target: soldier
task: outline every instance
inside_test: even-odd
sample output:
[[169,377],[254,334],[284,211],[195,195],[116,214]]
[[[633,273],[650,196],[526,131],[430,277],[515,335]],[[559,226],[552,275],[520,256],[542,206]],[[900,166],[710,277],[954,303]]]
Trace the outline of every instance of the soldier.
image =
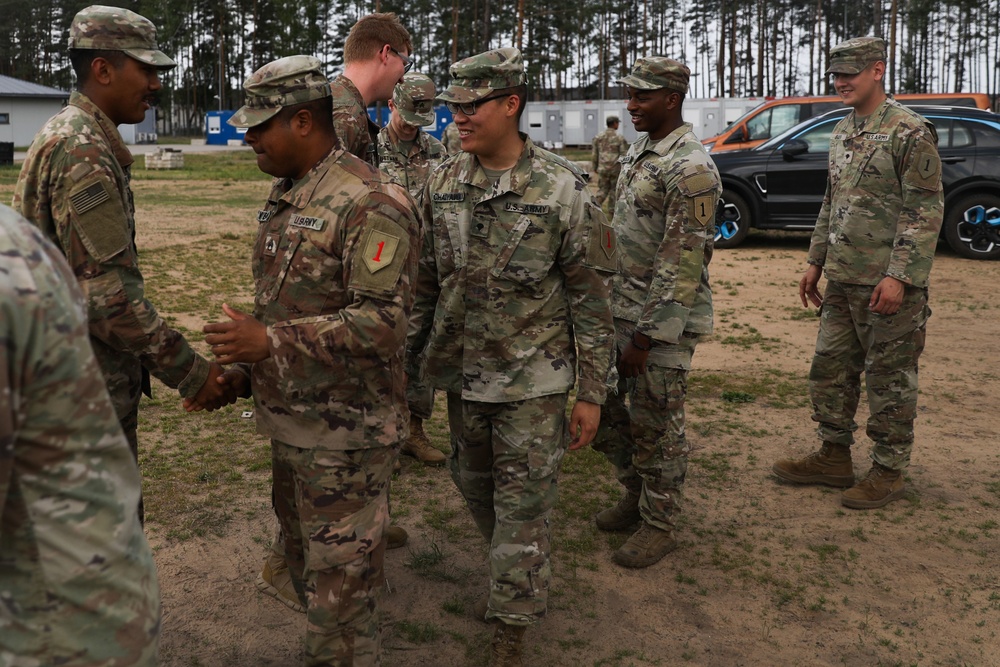
[[627,530],[641,520],[640,528],[612,555],[615,563],[634,568],[650,567],[675,548],[676,515],[680,511],[689,450],[686,440],[684,407],[688,373],[699,337],[712,333],[713,313],[708,268],[713,249],[715,209],[722,190],[718,171],[682,114],[682,103],[688,90],[690,71],[684,64],[664,57],[638,58],[629,75],[618,81],[626,86],[629,113],[637,131],[648,133],[629,147],[618,184],[614,222],[619,241],[620,265],[611,296],[617,341],[618,392],[607,402],[595,445],[615,467],[626,494],[617,505],[596,515],[597,528],[610,531]]
[[[614,232],[590,197],[582,171],[569,162],[535,146],[517,127],[527,93],[521,53],[515,48],[500,48],[451,64],[451,86],[437,97],[447,103],[463,135],[463,152],[448,159],[432,174],[422,201],[425,227],[416,302],[408,345],[409,374],[447,392],[452,448],[451,473],[478,527],[490,545],[490,593],[479,618],[496,624],[491,646],[493,665],[519,665],[524,627],[539,622],[545,612],[550,575],[549,515],[557,497],[556,479],[570,432],[576,446],[594,438],[606,392],[613,331],[608,292],[617,261]],[[577,399],[566,430],[567,393],[577,383]]]
[[140,485],[138,471],[89,342],[87,308],[72,271],[56,247],[12,210],[0,205],[0,387],[0,664],[85,666],[104,665],[151,667],[156,664],[161,611],[153,558],[137,516]]
[[[404,186],[415,200],[419,200],[431,172],[447,155],[442,143],[419,128],[435,123],[435,115],[433,107],[436,89],[431,79],[421,74],[407,73],[402,84],[397,84],[389,104],[392,114],[389,123],[378,135],[378,151],[380,168],[387,172],[394,180]],[[432,446],[423,430],[423,421],[430,418],[433,410],[433,390],[419,383],[418,378],[411,378],[407,388],[407,394],[410,413],[409,435],[402,448],[402,453],[410,455],[429,465],[443,465],[446,455]]]
[[[195,352],[181,334],[166,324],[145,296],[135,241],[134,207],[129,172],[134,159],[116,129],[117,124],[141,122],[161,87],[158,72],[175,67],[175,63],[156,48],[156,28],[145,18],[126,9],[94,5],[81,10],[72,21],[69,38],[70,58],[79,85],[64,109],[45,124],[34,139],[20,173],[12,206],[45,233],[65,254],[87,299],[91,341],[122,427],[137,458],[137,419],[140,393],[150,395],[149,372],[182,394],[190,409],[215,409],[236,400],[217,380],[223,369]],[[144,516],[140,498],[139,514]]]
[[344,72],[336,77],[331,84],[334,113],[334,124],[338,138],[344,149],[378,167],[376,148],[379,128],[367,115],[367,106],[375,102],[385,102],[392,96],[395,85],[402,82],[403,76],[413,66],[411,38],[408,32],[394,13],[375,13],[363,17],[352,27],[344,43]]
[[[285,541],[283,550],[294,590],[307,615],[306,665],[373,665],[378,663],[379,641],[375,596],[383,580],[384,532],[388,524],[387,487],[408,420],[402,357],[419,249],[418,214],[408,194],[378,171],[338,146],[333,126],[330,89],[318,58],[293,55],[267,64],[245,81],[246,103],[229,122],[247,128],[246,143],[254,149],[260,170],[277,178],[264,207],[258,214],[259,226],[253,261],[256,295],[253,317],[224,306],[231,321],[205,325],[206,339],[221,363],[244,363],[240,370],[249,373],[258,430],[272,441],[274,505]],[[248,377],[233,369],[225,377],[245,395]]]
[[458,126],[453,120],[444,129],[442,137],[442,143],[445,147],[449,155],[453,155],[462,150]]
[[[334,127],[337,140],[347,151],[377,167],[378,159],[376,147],[379,128],[367,114],[367,104],[390,99],[395,86],[412,66],[410,35],[394,13],[376,13],[361,17],[351,29],[344,43],[345,70],[331,82],[331,91]],[[284,540],[279,527],[256,581],[257,588],[295,610],[303,613],[304,609],[298,602],[284,556]],[[398,526],[389,526],[389,549],[403,546],[408,538],[406,531]]]
[[606,120],[607,129],[593,138],[592,145],[591,169],[598,174],[598,194],[596,200],[599,206],[604,209],[610,197],[614,194],[619,174],[621,170],[620,158],[629,148],[628,142],[617,132],[620,124],[619,117],[611,115]]
[[[810,393],[822,449],[801,459],[780,460],[773,465],[773,473],[783,481],[850,487],[841,494],[841,505],[856,509],[878,508],[904,496],[903,469],[909,464],[917,402],[917,363],[925,342],[929,275],[943,216],[943,198],[936,132],[928,121],[885,95],[886,50],[882,38],[866,37],[848,40],[831,49],[828,74],[833,74],[835,90],[852,110],[832,132],[827,190],[810,246],[807,269],[799,284],[799,292],[803,305],[821,306],[821,320],[815,353],[809,375]],[[855,484],[851,452],[862,370],[865,375],[870,414],[866,433],[873,442],[872,465],[866,476]],[[817,284],[824,270],[827,280],[825,295],[821,296]]]

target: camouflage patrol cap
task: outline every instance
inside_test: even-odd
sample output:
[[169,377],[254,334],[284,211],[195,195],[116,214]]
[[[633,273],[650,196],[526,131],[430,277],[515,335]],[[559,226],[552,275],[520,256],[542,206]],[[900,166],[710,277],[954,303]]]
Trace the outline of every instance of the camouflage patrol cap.
[[874,62],[886,62],[886,48],[885,41],[878,37],[860,37],[845,41],[831,48],[829,64],[826,74],[838,73],[843,74],[857,74]]
[[232,126],[250,128],[264,123],[284,108],[329,96],[331,92],[328,78],[323,74],[321,62],[315,56],[295,55],[276,60],[263,66],[248,77],[243,86],[246,93],[246,103],[226,121]]
[[690,76],[690,71],[688,67],[678,61],[665,57],[656,56],[637,59],[632,68],[631,74],[615,81],[639,90],[655,90],[667,88],[687,95]]
[[402,82],[395,84],[392,100],[396,110],[403,121],[412,126],[426,126],[435,123],[435,116],[433,106],[436,93],[436,88],[432,80],[423,74],[415,73],[406,73],[403,78]]
[[147,18],[129,10],[112,6],[93,5],[87,7],[76,14],[71,24],[69,38],[69,48],[76,49],[122,51],[140,62],[160,68],[167,69],[175,67],[176,63],[158,49],[156,38],[156,28]]
[[450,68],[451,83],[447,89],[438,95],[437,99],[458,104],[473,102],[491,95],[494,91],[524,85],[526,81],[521,53],[517,48],[505,47],[496,49],[464,59],[452,64]]

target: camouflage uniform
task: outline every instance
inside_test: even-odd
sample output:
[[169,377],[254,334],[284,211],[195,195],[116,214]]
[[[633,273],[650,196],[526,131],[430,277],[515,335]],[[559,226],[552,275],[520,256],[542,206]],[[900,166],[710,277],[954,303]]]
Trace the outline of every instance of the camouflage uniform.
[[453,155],[461,151],[461,144],[458,127],[454,122],[450,122],[445,128],[442,137],[442,143],[445,147],[449,155]]
[[[859,125],[854,112],[839,122],[832,133],[828,187],[810,246],[808,262],[824,269],[827,280],[815,357],[809,375],[811,396],[820,439],[835,445],[852,445],[857,427],[854,418],[860,397],[860,375],[864,370],[870,413],[866,432],[873,442],[872,460],[888,469],[899,470],[909,465],[917,398],[917,362],[924,346],[926,322],[931,313],[927,305],[927,286],[943,215],[943,198],[936,132],[924,118],[888,98]],[[874,287],[887,275],[905,283],[903,305],[895,315],[882,315],[870,311],[869,304]],[[837,62],[837,49],[851,52],[870,43],[871,37],[844,43],[832,50],[832,69]]]
[[592,142],[592,151],[591,168],[598,176],[598,192],[596,201],[603,210],[608,200],[614,195],[619,174],[621,170],[620,158],[628,150],[629,144],[615,128],[609,127],[595,137]]
[[141,481],[88,341],[86,308],[72,272],[56,248],[8,207],[0,206],[0,395],[0,665],[62,665],[68,667],[155,666],[160,625],[159,593],[153,559],[136,514]]
[[[484,537],[490,542],[491,589],[488,618],[520,626],[536,622],[545,612],[549,576],[549,515],[556,496],[555,480],[567,444],[565,410],[569,391],[577,381],[579,400],[602,405],[608,389],[605,377],[610,361],[613,327],[609,303],[609,284],[616,264],[614,233],[590,198],[581,170],[520,136],[525,143],[520,159],[494,183],[488,178],[475,155],[463,152],[446,160],[432,175],[423,198],[425,228],[414,315],[414,333],[408,340],[411,376],[422,375],[430,385],[447,391],[452,442],[451,473]],[[524,81],[520,52],[507,47],[469,58],[451,66],[452,86],[438,97],[449,102],[470,102]]]
[[376,147],[379,128],[368,116],[366,104],[358,89],[351,80],[341,74],[330,83],[331,95],[333,99],[333,110],[334,126],[340,144],[344,149],[372,165],[378,167],[378,158]]
[[[647,525],[671,532],[681,502],[689,449],[686,440],[684,406],[688,374],[698,337],[712,333],[713,311],[708,269],[713,249],[715,209],[722,189],[717,169],[687,122],[656,142],[645,135],[628,149],[618,184],[614,222],[619,244],[619,270],[611,293],[619,355],[637,331],[652,339],[644,374],[634,378],[619,378],[617,395],[609,396],[594,446],[615,465],[618,479],[631,493],[639,496],[639,513]],[[687,81],[661,80],[649,72],[659,67],[666,73],[688,71],[682,64],[660,57],[639,59],[625,83],[635,87],[643,84],[632,77],[655,81],[644,86],[687,88]]]
[[[135,240],[134,202],[130,186],[130,169],[134,160],[113,123],[86,95],[74,91],[66,107],[46,123],[33,140],[20,173],[11,206],[36,225],[63,251],[87,299],[91,342],[114,406],[133,453],[137,453],[137,418],[140,393],[150,394],[149,372],[185,397],[194,397],[209,375],[209,362],[196,353],[181,334],[168,326],[145,296]],[[138,36],[159,58],[143,57],[148,51],[125,50],[144,63],[151,58],[159,68],[167,57],[155,49],[155,29],[149,21],[127,10],[97,6],[84,9],[74,18],[69,45],[76,48],[120,48]]]
[[[416,138],[410,145],[408,153],[404,154],[400,148],[400,141],[390,123],[379,132],[378,141],[379,166],[396,182],[404,186],[415,201],[419,201],[430,174],[448,155],[440,141],[418,129]],[[409,73],[404,76],[404,83],[395,85],[393,102],[403,121],[417,128],[434,123],[433,103],[436,90],[432,81],[424,75]],[[424,420],[429,419],[433,411],[433,389],[422,384],[417,377],[409,378],[407,393],[411,416]]]
[[[285,539],[284,551],[296,590],[307,609],[306,664],[376,664],[378,660],[376,593],[381,584],[384,549],[382,535],[388,523],[387,486],[408,418],[402,356],[419,248],[417,212],[404,190],[370,166],[338,147],[299,180],[277,179],[263,209],[257,215],[259,226],[252,264],[256,291],[254,317],[266,325],[270,357],[252,365],[251,380],[258,431],[272,439],[275,508]],[[232,122],[251,128],[267,120],[274,96],[283,95],[287,107],[323,96],[326,90],[318,59],[294,55],[266,65],[246,80],[247,106],[236,113]]]

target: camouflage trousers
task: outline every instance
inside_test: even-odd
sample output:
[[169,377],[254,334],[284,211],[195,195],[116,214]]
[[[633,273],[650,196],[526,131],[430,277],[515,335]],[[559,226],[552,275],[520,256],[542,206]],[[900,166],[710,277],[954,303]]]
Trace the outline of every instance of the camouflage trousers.
[[368,666],[380,664],[380,642],[377,613],[377,594],[382,584],[385,544],[382,538],[389,521],[388,504],[388,485],[399,446],[345,451],[300,448],[272,440],[274,504],[284,542],[284,553],[294,587],[307,611],[306,665]]
[[890,469],[902,469],[908,465],[913,443],[913,425],[916,414],[918,360],[924,347],[927,321],[930,315],[927,289],[906,286],[901,307],[894,316],[879,315],[870,310],[869,303],[874,287],[829,281],[821,310],[821,322],[809,378],[810,394],[814,411],[812,419],[819,423],[818,434],[823,441],[848,446],[854,443],[853,433],[858,427],[854,419],[861,393],[860,373],[864,372],[870,414],[866,431],[873,444],[872,459]]
[[[593,446],[595,450],[602,452],[615,467],[618,480],[631,492],[639,495],[639,510],[644,521],[652,526],[669,531],[675,528],[675,515],[681,511],[683,484],[685,479],[690,449],[685,436],[685,403],[688,373],[698,338],[697,334],[685,334],[679,345],[655,345],[648,358],[645,373],[636,378],[619,378],[616,395],[610,394],[602,410],[601,421]],[[616,334],[619,354],[631,336],[632,328],[616,321]]]
[[[598,190],[595,198],[595,202],[602,210],[606,210],[605,205],[614,197],[616,190],[617,182],[620,172],[620,168],[614,170],[605,172],[598,172]],[[614,204],[612,200],[611,209],[613,212]]]
[[433,410],[434,396],[434,389],[416,379],[407,381],[406,397],[411,417],[415,417],[422,420],[427,420],[431,418]]
[[[144,380],[142,368],[138,361],[128,363],[124,361],[109,374],[106,369],[102,369],[111,400],[121,427],[125,435],[134,459],[138,465],[138,443],[137,438],[138,414]],[[140,489],[138,512],[140,524],[144,524],[144,504]]]
[[464,498],[478,527],[490,545],[490,598],[487,619],[500,619],[513,626],[537,623],[545,613],[551,572],[549,515],[557,499],[556,478],[568,443],[565,411],[568,397],[566,393],[507,403],[487,403],[462,400],[458,394],[448,393],[448,413],[452,447],[450,466],[453,479]]

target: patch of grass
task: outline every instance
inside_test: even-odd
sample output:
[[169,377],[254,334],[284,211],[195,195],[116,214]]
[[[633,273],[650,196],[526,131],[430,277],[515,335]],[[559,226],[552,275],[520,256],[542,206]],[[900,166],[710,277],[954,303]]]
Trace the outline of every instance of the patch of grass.
[[412,643],[423,644],[434,642],[441,638],[443,634],[442,630],[432,623],[424,622],[399,621],[394,624],[394,629],[406,640]]

